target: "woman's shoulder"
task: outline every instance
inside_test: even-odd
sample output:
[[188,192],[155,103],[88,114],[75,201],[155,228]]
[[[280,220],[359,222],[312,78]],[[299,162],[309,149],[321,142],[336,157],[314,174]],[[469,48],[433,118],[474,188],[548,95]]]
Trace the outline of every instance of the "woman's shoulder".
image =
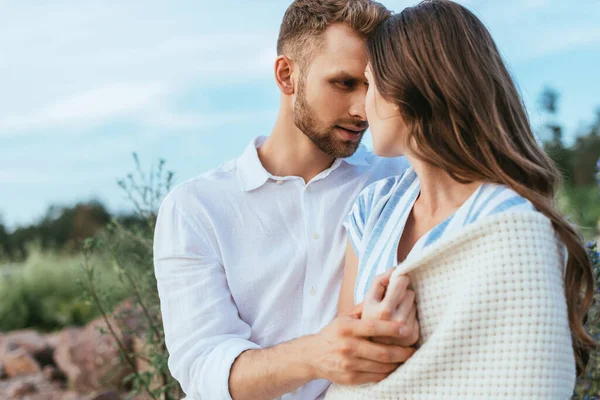
[[473,211],[471,221],[472,222],[482,217],[489,216],[505,212],[537,212],[536,208],[528,199],[521,195],[511,188],[505,185],[490,183],[485,183],[480,188],[471,208]]
[[366,223],[367,220],[381,212],[386,206],[391,198],[397,199],[398,197],[403,195],[416,180],[416,175],[413,169],[409,168],[400,175],[390,176],[374,182],[361,191],[355,202],[352,209],[351,214],[357,216]]
[[369,203],[373,203],[374,201],[394,195],[394,196],[401,195],[416,181],[417,177],[415,171],[411,168],[409,168],[400,175],[390,176],[379,180],[372,183],[363,190],[359,196],[364,199],[366,198],[370,200]]

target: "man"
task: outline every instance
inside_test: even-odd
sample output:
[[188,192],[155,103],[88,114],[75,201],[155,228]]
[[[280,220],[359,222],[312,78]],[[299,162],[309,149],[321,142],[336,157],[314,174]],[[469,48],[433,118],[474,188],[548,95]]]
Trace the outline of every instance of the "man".
[[181,385],[190,400],[250,399],[254,400],[278,398],[312,400],[322,397],[330,381],[355,385],[382,380],[412,354],[412,349],[370,341],[369,337],[385,337],[413,344],[410,334],[399,334],[399,321],[366,321],[346,315],[336,315],[347,236],[342,224],[360,190],[377,180],[402,173],[409,165],[402,159],[379,159],[359,145],[367,126],[364,103],[367,86],[364,75],[366,65],[365,36],[391,14],[381,4],[368,0],[297,0],[288,8],[281,26],[274,76],[281,93],[280,112],[270,136],[255,138],[239,158],[175,188],[162,202],[156,227],[154,257],[171,372]]

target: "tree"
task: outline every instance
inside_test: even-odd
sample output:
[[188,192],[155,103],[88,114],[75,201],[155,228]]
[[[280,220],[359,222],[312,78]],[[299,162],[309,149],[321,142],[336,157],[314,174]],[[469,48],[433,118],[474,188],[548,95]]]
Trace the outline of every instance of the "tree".
[[1,218],[0,219],[0,259],[7,258],[12,258],[12,247],[10,243],[10,237],[5,227]]
[[557,121],[557,116],[560,94],[552,88],[546,87],[540,96],[538,102],[542,110],[546,115],[546,121],[544,125],[544,149],[557,165],[561,171],[565,182],[571,184],[573,177],[573,155],[572,151],[564,146],[563,139],[563,131],[562,127]]

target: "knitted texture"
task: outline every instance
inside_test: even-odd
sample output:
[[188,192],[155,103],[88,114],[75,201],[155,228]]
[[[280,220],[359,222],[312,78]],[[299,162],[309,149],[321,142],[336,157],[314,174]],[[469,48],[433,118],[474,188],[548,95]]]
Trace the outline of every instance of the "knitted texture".
[[540,213],[510,213],[506,212],[477,222],[433,245],[418,258],[399,265],[393,276],[409,274],[415,292],[421,335],[419,350],[410,359],[387,378],[376,384],[353,386],[331,385],[325,400],[470,399],[571,399],[575,383],[575,363],[564,292],[564,246],[557,237],[549,220]]

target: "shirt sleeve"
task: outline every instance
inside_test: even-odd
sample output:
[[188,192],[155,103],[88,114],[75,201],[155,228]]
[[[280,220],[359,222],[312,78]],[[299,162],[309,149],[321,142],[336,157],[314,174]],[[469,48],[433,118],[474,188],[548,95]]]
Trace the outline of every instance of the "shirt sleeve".
[[158,215],[154,239],[154,266],[160,300],[166,344],[169,355],[168,365],[174,378],[178,380],[186,395],[195,399],[214,400],[231,400],[229,389],[229,377],[231,368],[236,358],[245,350],[261,348],[249,341],[252,328],[241,319],[229,289],[219,250],[209,220],[201,215],[186,215],[170,195],[163,201]]
[[355,201],[348,216],[345,219],[343,224],[347,231],[349,239],[357,256],[361,254],[363,238],[365,233],[365,229],[370,209],[370,206],[374,196],[374,185],[370,185],[361,192]]

